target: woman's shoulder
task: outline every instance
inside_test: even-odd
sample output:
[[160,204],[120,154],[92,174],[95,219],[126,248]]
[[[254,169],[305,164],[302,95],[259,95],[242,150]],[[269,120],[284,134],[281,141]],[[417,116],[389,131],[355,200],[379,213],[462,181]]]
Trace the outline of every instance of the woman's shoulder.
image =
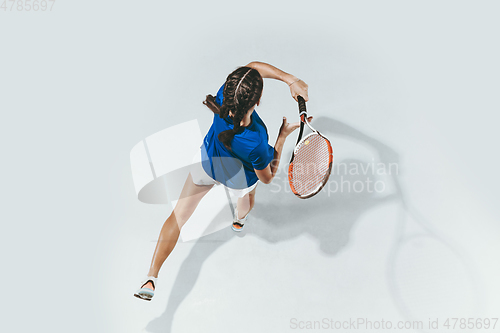
[[224,98],[223,96],[223,92],[225,84],[225,82],[219,89],[216,95],[216,102],[220,105],[218,106],[222,106]]
[[254,110],[252,117],[253,124],[252,128],[255,132],[259,133],[260,136],[263,137],[267,138],[268,137],[267,128],[265,124],[258,114],[257,111]]

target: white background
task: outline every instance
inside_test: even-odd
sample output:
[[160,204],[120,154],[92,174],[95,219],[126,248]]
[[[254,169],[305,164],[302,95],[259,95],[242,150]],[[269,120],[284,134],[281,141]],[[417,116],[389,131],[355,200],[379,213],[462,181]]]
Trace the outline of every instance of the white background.
[[[132,1],[56,1],[51,11],[35,11],[0,10],[0,89],[2,173],[1,243],[2,267],[2,319],[0,325],[2,332],[256,332],[290,332],[290,318],[304,320],[366,318],[398,321],[405,317],[391,296],[386,275],[390,244],[394,239],[397,205],[394,201],[368,207],[347,194],[320,198],[321,206],[299,202],[288,192],[270,196],[270,185],[259,185],[254,216],[242,238],[233,235],[229,229],[197,243],[179,243],[161,271],[156,296],[150,304],[131,296],[147,270],[158,232],[169,213],[168,206],[142,204],[135,196],[129,161],[130,149],[140,140],[167,127],[197,118],[204,134],[210,125],[212,113],[201,104],[207,94],[214,94],[231,71],[254,60],[268,62],[308,82],[311,97],[307,108],[317,119],[322,116],[343,123],[396,152],[399,157],[399,180],[409,201],[431,222],[434,229],[459,247],[471,264],[482,292],[481,317],[500,317],[498,194],[498,130],[500,59],[498,11],[500,7],[497,1],[212,1],[208,2]],[[262,104],[257,110],[266,123],[273,145],[282,116],[293,119],[298,111],[285,83],[266,80]],[[338,160],[362,156],[369,160],[378,153],[369,145],[329,132]],[[271,206],[277,212],[271,217],[258,217]],[[294,138],[289,140],[283,154],[288,156]],[[323,227],[343,234],[323,234]]]

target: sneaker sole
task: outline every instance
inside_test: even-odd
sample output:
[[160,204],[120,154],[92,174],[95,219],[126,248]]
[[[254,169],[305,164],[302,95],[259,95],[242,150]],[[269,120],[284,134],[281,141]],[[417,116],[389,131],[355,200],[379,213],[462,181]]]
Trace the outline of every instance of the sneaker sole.
[[142,295],[138,294],[134,294],[134,296],[140,299],[147,301],[151,301],[152,297],[143,297]]

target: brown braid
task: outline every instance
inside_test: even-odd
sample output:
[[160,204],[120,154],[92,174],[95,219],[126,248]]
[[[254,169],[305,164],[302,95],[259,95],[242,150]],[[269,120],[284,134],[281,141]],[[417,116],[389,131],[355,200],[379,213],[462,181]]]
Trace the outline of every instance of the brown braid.
[[249,67],[240,67],[227,76],[223,94],[223,103],[221,107],[215,102],[215,97],[211,95],[207,95],[206,99],[203,103],[222,118],[228,117],[229,113],[232,112],[233,129],[221,132],[218,136],[219,141],[223,143],[228,149],[231,149],[231,142],[235,134],[237,134],[241,127],[240,123],[248,111],[256,105],[262,95],[263,85],[263,80],[258,71]]

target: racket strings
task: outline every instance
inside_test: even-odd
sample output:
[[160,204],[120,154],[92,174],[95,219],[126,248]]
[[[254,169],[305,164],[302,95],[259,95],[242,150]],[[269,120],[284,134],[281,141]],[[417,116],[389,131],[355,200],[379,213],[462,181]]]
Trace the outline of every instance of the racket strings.
[[314,134],[301,141],[298,145],[294,154],[294,158],[290,170],[290,183],[294,191],[298,194],[303,196],[314,193],[324,183],[325,179],[329,172],[332,159],[330,146],[327,140],[319,134]]

